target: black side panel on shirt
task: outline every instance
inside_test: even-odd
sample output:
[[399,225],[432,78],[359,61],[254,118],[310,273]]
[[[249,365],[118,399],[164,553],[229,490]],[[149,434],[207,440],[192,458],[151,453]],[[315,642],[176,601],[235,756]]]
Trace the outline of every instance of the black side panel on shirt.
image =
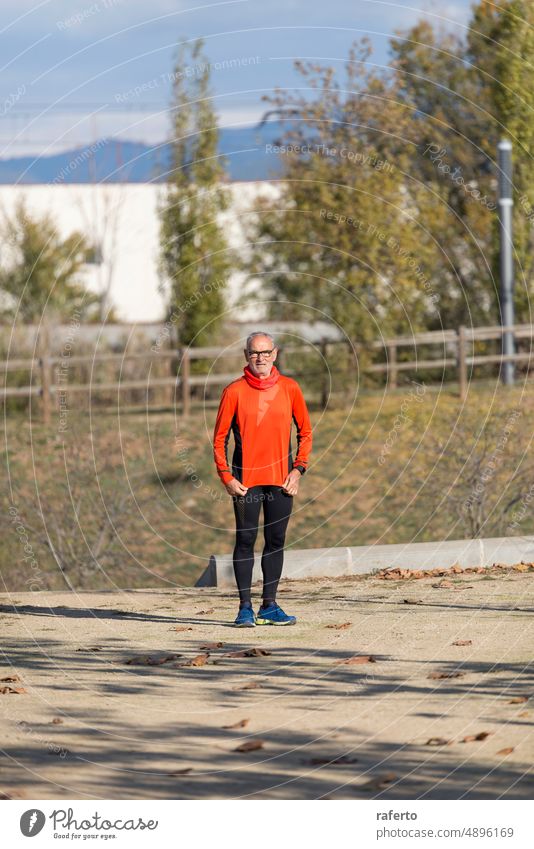
[[295,424],[295,425],[297,432],[297,457],[300,448],[301,436],[301,434],[299,426],[297,421],[294,415],[293,414],[292,419]]
[[[294,415],[293,415],[292,419],[295,424],[297,431],[297,458],[299,453],[301,438],[300,430],[298,424],[298,423]],[[299,465],[295,467],[301,472],[302,476],[306,471],[305,467]],[[292,458],[290,453],[290,462],[289,469],[291,470],[293,467],[293,463]],[[291,448],[291,440],[290,442],[290,450]]]
[[287,475],[292,470],[293,466],[292,450],[291,443],[291,437],[289,441],[288,456],[288,466]]
[[241,484],[243,479],[242,470],[242,440],[236,415],[234,415],[231,426],[234,437],[235,446],[232,461],[232,474]]

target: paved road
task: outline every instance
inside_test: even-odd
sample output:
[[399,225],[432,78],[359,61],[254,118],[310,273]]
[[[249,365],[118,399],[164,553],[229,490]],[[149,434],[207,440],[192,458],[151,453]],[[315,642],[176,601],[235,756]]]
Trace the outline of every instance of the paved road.
[[[282,581],[279,602],[299,619],[296,626],[238,630],[231,627],[236,607],[233,593],[215,589],[156,590],[89,593],[19,593],[1,596],[0,624],[4,656],[0,668],[1,687],[27,691],[0,693],[1,749],[0,792],[12,798],[59,799],[332,798],[532,798],[534,751],[534,574],[458,575],[440,585],[440,578],[389,582],[374,577]],[[250,656],[230,656],[246,649],[257,650]],[[245,742],[258,748],[235,752]]]

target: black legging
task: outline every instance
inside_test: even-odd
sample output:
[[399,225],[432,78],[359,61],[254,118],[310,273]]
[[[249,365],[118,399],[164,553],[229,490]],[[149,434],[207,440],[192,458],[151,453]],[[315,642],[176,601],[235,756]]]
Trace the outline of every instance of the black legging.
[[275,601],[279,581],[282,571],[286,531],[293,504],[293,496],[287,494],[280,486],[268,485],[250,486],[245,496],[232,496],[236,523],[236,541],[233,554],[234,571],[241,603],[251,601],[251,586],[254,562],[254,547],[258,532],[260,508],[263,503],[265,545],[262,553],[261,564],[263,576],[263,600]]

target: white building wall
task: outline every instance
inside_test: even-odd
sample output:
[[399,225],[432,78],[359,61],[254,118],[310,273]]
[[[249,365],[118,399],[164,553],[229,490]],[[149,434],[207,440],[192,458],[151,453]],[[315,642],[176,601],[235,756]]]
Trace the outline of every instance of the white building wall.
[[[164,315],[164,297],[158,290],[160,279],[158,273],[159,235],[158,202],[164,190],[162,184],[81,184],[63,185],[45,184],[21,186],[0,185],[0,206],[3,212],[11,215],[19,198],[24,198],[30,213],[41,215],[47,212],[52,215],[62,235],[66,236],[77,230],[85,234],[92,243],[100,243],[103,251],[102,265],[88,267],[86,281],[88,289],[101,293],[110,281],[110,297],[120,321],[160,321]],[[231,183],[226,187],[232,196],[230,208],[220,216],[230,247],[239,250],[245,249],[244,221],[250,219],[242,214],[254,207],[254,199],[260,195],[274,197],[279,194],[279,188],[275,183],[259,182]],[[244,278],[236,271],[229,280],[228,299],[230,308],[235,301]],[[233,317],[254,319],[254,308]]]

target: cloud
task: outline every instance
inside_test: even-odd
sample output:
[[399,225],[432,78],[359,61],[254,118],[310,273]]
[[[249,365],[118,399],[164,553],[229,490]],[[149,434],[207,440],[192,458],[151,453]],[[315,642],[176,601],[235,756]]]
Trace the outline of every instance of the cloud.
[[[440,3],[436,0],[404,0],[397,2],[379,0],[330,0],[327,4],[300,0],[249,0],[245,2],[211,3],[196,0],[196,7],[186,0],[62,0],[1,0],[3,27],[8,29],[2,60],[9,64],[1,79],[6,96],[24,83],[26,93],[0,124],[1,139],[14,138],[18,133],[33,146],[62,138],[65,132],[84,142],[78,133],[86,133],[90,121],[81,120],[80,105],[87,103],[87,115],[115,101],[115,95],[172,71],[175,44],[183,37],[205,36],[205,54],[213,64],[230,57],[259,54],[262,62],[240,73],[227,70],[211,74],[217,109],[223,122],[249,114],[254,122],[266,107],[260,96],[271,93],[275,86],[288,87],[301,82],[293,70],[293,59],[300,56],[343,62],[352,42],[368,32],[375,46],[374,62],[387,62],[388,39],[394,30],[411,27],[423,16],[437,26],[440,20],[449,27],[468,23],[470,0]],[[151,108],[165,110],[170,98],[170,84],[144,93],[132,107],[133,111],[141,100]],[[164,116],[140,125],[140,131],[151,135],[160,130]],[[123,119],[116,114],[98,120],[119,130]],[[63,112],[50,106],[60,101]],[[43,109],[47,113],[43,119],[36,118]],[[71,114],[64,113],[71,103]]]

